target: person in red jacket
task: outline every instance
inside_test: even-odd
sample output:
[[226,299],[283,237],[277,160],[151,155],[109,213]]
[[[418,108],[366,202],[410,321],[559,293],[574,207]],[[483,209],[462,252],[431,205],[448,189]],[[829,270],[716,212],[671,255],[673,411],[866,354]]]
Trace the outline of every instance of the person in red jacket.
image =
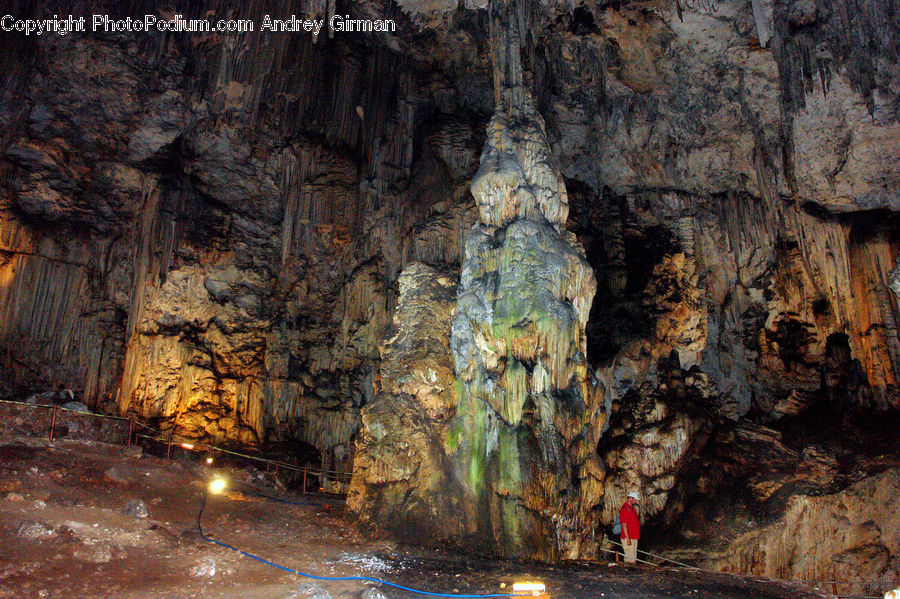
[[635,563],[637,555],[637,551],[638,541],[640,537],[640,522],[636,507],[640,498],[638,491],[630,491],[625,502],[620,509],[619,518],[621,526],[621,539],[626,563]]

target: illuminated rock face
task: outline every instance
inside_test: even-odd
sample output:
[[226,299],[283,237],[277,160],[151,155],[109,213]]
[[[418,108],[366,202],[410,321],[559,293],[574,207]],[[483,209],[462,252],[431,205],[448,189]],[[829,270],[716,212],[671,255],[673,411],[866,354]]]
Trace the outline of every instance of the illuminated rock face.
[[382,358],[375,397],[362,409],[362,425],[357,442],[348,506],[366,525],[390,530],[405,540],[432,544],[457,543],[466,537],[469,523],[462,491],[456,479],[454,467],[445,449],[452,419],[456,411],[457,387],[450,347],[450,321],[456,298],[456,273],[440,271],[420,263],[412,263],[399,276],[399,298],[392,325],[380,349]]
[[[0,394],[68,387],[92,409],[132,414],[192,438],[247,444],[314,445],[328,467],[350,470],[357,432],[364,451],[360,471],[376,490],[392,446],[434,451],[429,466],[470,508],[439,507],[464,523],[443,536],[509,554],[556,555],[583,554],[586,521],[558,524],[601,503],[607,520],[628,484],[645,483],[655,511],[703,438],[704,421],[683,410],[657,365],[675,351],[688,394],[710,395],[715,413],[730,421],[749,414],[769,424],[783,415],[817,414],[810,403],[824,397],[832,407],[880,410],[900,406],[898,207],[900,144],[896,10],[887,0],[681,3],[517,2],[521,15],[491,13],[492,35],[484,35],[486,0],[361,0],[347,5],[355,17],[391,16],[399,22],[395,36],[251,35],[218,37],[72,35],[4,38],[0,63]],[[453,355],[449,313],[442,331],[419,327],[447,347],[446,360],[460,384],[451,401],[415,378],[393,389],[402,342],[381,346],[398,306],[399,275],[415,261],[461,281]],[[612,464],[606,477],[587,449],[603,418],[581,372],[585,343],[604,404],[623,413],[664,405],[666,416],[611,423],[599,451]],[[370,519],[387,518],[405,486],[423,500],[431,486],[385,469],[386,489]],[[593,303],[581,251],[568,231],[576,232],[599,284]],[[524,464],[517,479],[497,477],[502,464]],[[198,16],[220,10],[220,2],[197,2]],[[258,2],[241,15],[258,21],[267,8]],[[321,18],[334,3],[318,0],[308,5]],[[523,517],[502,515],[520,497]],[[526,40],[506,25],[525,22]],[[401,522],[428,522],[420,511]],[[383,418],[389,435],[374,437]]]
[[505,2],[492,7],[492,43],[499,46],[495,67],[510,76],[501,79],[496,110],[489,123],[480,168],[470,184],[480,220],[468,234],[455,303],[448,303],[446,278],[422,265],[410,265],[400,277],[400,299],[394,319],[396,332],[388,336],[382,348],[381,391],[363,411],[349,505],[365,522],[381,525],[418,542],[447,544],[510,557],[549,559],[593,556],[596,550],[594,531],[604,472],[596,448],[605,419],[602,394],[590,380],[586,354],[585,327],[597,282],[574,235],[565,229],[568,206],[565,186],[552,158],[543,121],[528,94],[515,82],[521,78],[517,38]]
[[900,551],[900,497],[896,491],[900,486],[900,469],[892,468],[858,481],[841,492],[826,496],[803,495],[791,497],[777,522],[737,536],[730,545],[727,552],[712,553],[702,565],[721,571],[748,573],[760,576],[793,580],[819,580],[824,578],[841,581],[841,592],[878,593],[896,581]]
[[898,253],[894,260],[895,265],[889,273],[888,280],[889,286],[893,293],[899,297],[900,297],[900,253]]
[[509,8],[500,3],[491,7],[495,62],[497,109],[490,122],[480,168],[471,185],[481,220],[468,236],[452,330],[452,347],[460,389],[458,412],[451,434],[452,451],[468,501],[473,503],[478,540],[501,555],[538,558],[577,557],[590,550],[594,523],[589,509],[598,498],[603,469],[594,450],[605,418],[594,401],[599,397],[589,379],[584,332],[596,285],[594,276],[574,235],[564,230],[568,209],[565,186],[551,156],[543,122],[528,94],[519,88],[521,69]]
[[[248,445],[315,446],[326,468],[350,471],[361,406],[371,400],[380,361],[378,348],[396,303],[396,279],[406,264],[420,260],[442,268],[460,264],[463,230],[475,222],[467,185],[477,166],[476,133],[447,80],[407,69],[384,44],[362,47],[337,39],[284,36],[273,47],[256,33],[237,40],[214,37],[198,47],[148,33],[139,49],[132,38],[84,35],[4,45],[0,116],[3,128],[0,200],[0,356],[3,394],[66,387],[98,411],[133,415],[162,429],[202,441]],[[339,85],[320,75],[341,72]],[[435,94],[421,94],[425,80]],[[420,115],[434,114],[425,125]]]

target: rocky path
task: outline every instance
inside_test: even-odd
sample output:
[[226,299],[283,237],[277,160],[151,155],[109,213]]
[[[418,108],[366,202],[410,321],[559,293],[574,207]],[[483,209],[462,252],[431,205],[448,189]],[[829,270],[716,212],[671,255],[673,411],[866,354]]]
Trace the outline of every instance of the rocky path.
[[[365,582],[315,582],[268,566],[203,540],[196,529],[196,518],[202,503],[204,482],[215,470],[189,460],[166,460],[142,454],[139,449],[84,442],[0,438],[0,598],[115,597],[127,599],[150,598],[345,598],[412,597],[416,595]],[[363,535],[345,520],[342,504],[329,497],[287,496],[263,485],[258,473],[220,468],[230,479],[230,491],[210,498],[202,519],[207,535],[288,566],[326,576],[366,575],[443,592],[496,593],[516,580],[537,578],[546,583],[551,597],[684,597],[697,598],[814,596],[801,589],[718,574],[602,565],[541,565],[483,560],[397,545]]]

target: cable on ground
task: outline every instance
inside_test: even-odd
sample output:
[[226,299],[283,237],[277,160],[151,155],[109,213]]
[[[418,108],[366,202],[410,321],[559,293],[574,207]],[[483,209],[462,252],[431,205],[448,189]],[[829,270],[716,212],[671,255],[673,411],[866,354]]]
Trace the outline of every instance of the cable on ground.
[[412,593],[429,596],[463,599],[495,598],[506,597],[525,597],[531,595],[506,593],[484,594],[466,594],[433,592],[404,586],[381,579],[364,576],[354,576],[334,577],[320,576],[304,572],[284,566],[220,541],[207,537],[202,528],[201,519],[207,503],[208,493],[204,492],[203,503],[196,519],[198,532],[204,540],[236,552],[244,556],[289,573],[316,580],[329,581],[357,581],[381,584]]

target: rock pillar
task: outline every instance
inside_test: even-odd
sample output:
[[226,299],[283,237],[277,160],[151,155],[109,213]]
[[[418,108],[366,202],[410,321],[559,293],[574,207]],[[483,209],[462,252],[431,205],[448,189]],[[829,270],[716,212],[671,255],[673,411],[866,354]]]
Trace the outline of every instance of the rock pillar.
[[520,52],[522,18],[516,3],[496,1],[490,5],[496,108],[488,127],[480,168],[470,186],[479,211],[479,221],[468,236],[451,333],[451,344],[458,382],[459,403],[448,445],[466,493],[477,537],[493,552],[506,556],[545,559],[582,556],[593,550],[594,515],[590,509],[601,496],[603,469],[595,451],[605,416],[590,380],[586,356],[585,326],[596,287],[595,277],[574,234],[564,229],[569,209],[564,181],[553,160],[542,119],[524,83]]
[[521,18],[514,2],[497,2],[491,6],[491,34],[497,109],[490,122],[480,168],[471,184],[480,219],[468,235],[455,304],[437,273],[422,265],[411,265],[402,273],[394,333],[383,345],[380,389],[374,401],[364,409],[348,505],[364,522],[389,528],[406,540],[428,544],[446,544],[481,553],[545,560],[595,555],[595,535],[605,472],[596,450],[605,415],[600,406],[603,394],[591,381],[586,358],[585,326],[597,282],[574,235],[565,229],[568,207],[565,184],[553,161],[543,121],[523,83],[519,46]]

